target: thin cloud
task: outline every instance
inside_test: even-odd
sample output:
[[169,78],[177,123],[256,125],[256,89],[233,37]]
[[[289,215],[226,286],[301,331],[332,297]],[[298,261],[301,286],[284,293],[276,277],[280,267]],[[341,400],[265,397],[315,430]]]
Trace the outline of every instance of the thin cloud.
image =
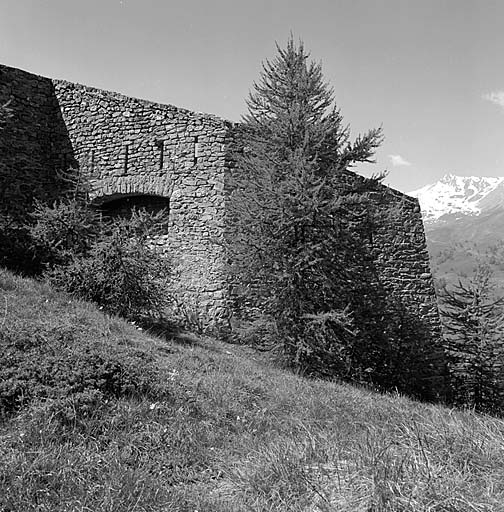
[[388,155],[390,159],[392,164],[394,167],[399,166],[411,166],[412,164],[401,156],[402,155],[394,155],[390,154],[392,155]]
[[504,90],[500,90],[502,91],[496,91],[488,93],[483,95],[483,99],[484,99],[493,103],[497,105],[502,108],[504,108]]

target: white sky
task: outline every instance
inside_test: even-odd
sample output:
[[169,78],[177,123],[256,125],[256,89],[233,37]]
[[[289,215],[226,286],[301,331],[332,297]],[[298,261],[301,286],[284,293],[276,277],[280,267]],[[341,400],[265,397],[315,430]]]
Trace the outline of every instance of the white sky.
[[447,172],[462,175],[504,176],[504,0],[84,0],[0,0],[0,62],[53,78],[61,78],[127,94],[238,120],[245,110],[245,99],[254,80],[258,79],[261,60],[275,56],[275,40],[284,45],[290,32],[303,39],[315,60],[321,60],[326,78],[335,89],[337,103],[354,134],[383,124],[386,140],[377,155],[378,163],[365,172],[389,170],[388,184],[407,192],[438,179]]

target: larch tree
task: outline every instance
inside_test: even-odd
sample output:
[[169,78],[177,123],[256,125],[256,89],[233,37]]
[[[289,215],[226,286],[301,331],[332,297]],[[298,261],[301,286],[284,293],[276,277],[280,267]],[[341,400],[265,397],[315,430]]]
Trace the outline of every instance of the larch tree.
[[488,264],[479,262],[471,278],[459,279],[458,283],[451,286],[444,285],[440,294],[441,309],[449,362],[453,400],[459,405],[469,406],[481,411],[502,413],[502,406],[504,402],[504,349],[501,344],[504,333],[504,298],[496,294],[492,271]]
[[242,284],[244,301],[255,301],[261,311],[273,322],[284,349],[292,363],[308,372],[353,378],[370,364],[362,361],[363,351],[358,346],[362,337],[361,318],[369,316],[373,306],[368,285],[374,276],[370,256],[366,250],[368,232],[373,221],[368,194],[375,189],[380,179],[344,181],[348,170],[358,163],[373,162],[374,153],[382,141],[382,129],[373,129],[352,141],[349,129],[334,101],[334,92],[324,80],[321,64],[313,61],[301,42],[296,43],[291,35],[285,49],[278,46],[276,58],[265,62],[259,79],[248,98],[248,113],[243,118],[245,146],[237,161],[230,204],[233,229],[230,235],[230,251],[236,283]]

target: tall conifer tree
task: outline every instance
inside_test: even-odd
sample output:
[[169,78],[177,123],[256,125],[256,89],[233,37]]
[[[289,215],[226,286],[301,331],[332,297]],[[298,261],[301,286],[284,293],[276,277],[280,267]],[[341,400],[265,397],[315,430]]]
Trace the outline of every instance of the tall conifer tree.
[[354,372],[355,340],[360,328],[355,321],[356,301],[366,294],[365,285],[371,272],[367,255],[364,249],[366,221],[369,216],[367,192],[375,187],[377,179],[359,183],[362,189],[356,190],[356,182],[346,189],[344,173],[358,162],[372,162],[374,153],[382,140],[381,129],[374,129],[353,141],[334,100],[333,91],[324,80],[321,65],[311,60],[302,42],[296,43],[291,36],[285,49],[277,47],[277,57],[264,63],[259,82],[254,84],[248,100],[248,114],[244,117],[247,145],[238,163],[231,203],[232,217],[235,222],[231,245],[233,261],[237,280],[248,284],[264,312],[274,319],[285,349],[293,362],[311,371],[348,376]]
[[448,358],[451,369],[451,385],[455,404],[473,407],[479,411],[494,412],[501,414],[504,401],[504,350],[502,346],[502,340],[504,333],[504,298],[496,294],[493,274],[488,264],[479,262],[472,278],[460,279],[458,283],[450,287],[445,285],[441,291],[441,311],[445,332],[445,338],[448,351]]

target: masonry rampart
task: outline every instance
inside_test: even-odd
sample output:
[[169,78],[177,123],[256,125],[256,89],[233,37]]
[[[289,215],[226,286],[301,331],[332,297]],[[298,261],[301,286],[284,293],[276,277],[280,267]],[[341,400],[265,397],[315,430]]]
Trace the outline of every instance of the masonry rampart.
[[55,170],[62,165],[61,155],[66,154],[70,164],[74,163],[73,152],[57,101],[52,81],[17,69],[0,66],[0,105],[8,104],[11,119],[2,127],[0,139],[0,168],[3,174],[9,178],[2,181],[0,192],[0,203],[4,206],[8,205],[9,209],[24,209],[35,199],[48,200],[53,193],[56,180]]
[[214,116],[195,113],[168,105],[154,103],[63,81],[54,80],[54,89],[69,136],[76,160],[85,165],[93,177],[92,198],[97,205],[123,196],[148,195],[170,198],[168,232],[157,240],[158,245],[171,256],[174,266],[174,290],[187,307],[197,309],[204,320],[219,324],[225,316],[225,298],[226,278],[223,267],[224,259],[222,240],[224,225],[224,196],[226,136],[230,124]]
[[[175,293],[210,326],[227,326],[230,314],[224,238],[226,228],[226,205],[236,126],[212,115],[195,113],[168,105],[163,105],[64,81],[47,79],[16,69],[0,65],[0,102],[11,101],[14,117],[0,137],[0,166],[25,186],[30,187],[30,172],[46,176],[48,185],[58,169],[76,165],[84,166],[92,177],[91,199],[99,206],[124,198],[157,197],[170,205],[168,231],[157,240],[159,248],[172,256],[177,277]],[[444,373],[439,319],[418,201],[386,187],[376,194],[376,208],[382,212],[384,220],[373,235],[373,249],[378,277],[386,290],[398,297],[406,309],[419,318],[428,328],[432,349],[432,378],[439,383]],[[346,184],[365,179],[348,172]],[[400,205],[401,215],[386,216],[387,211]],[[0,197],[5,203],[12,199],[8,190],[2,190]],[[31,196],[49,197],[39,190]]]
[[[414,337],[415,351],[424,360],[422,365],[426,387],[437,393],[443,394],[446,384],[447,372],[437,300],[434,288],[420,207],[418,200],[386,186],[379,185],[377,192],[373,194],[372,202],[376,210],[375,214],[381,221],[374,227],[371,244],[377,277],[385,293],[395,302],[398,309],[398,315],[406,315],[410,320],[402,327],[406,330],[413,327],[413,333],[404,332],[404,335]],[[351,179],[357,181],[364,179],[355,175]]]

